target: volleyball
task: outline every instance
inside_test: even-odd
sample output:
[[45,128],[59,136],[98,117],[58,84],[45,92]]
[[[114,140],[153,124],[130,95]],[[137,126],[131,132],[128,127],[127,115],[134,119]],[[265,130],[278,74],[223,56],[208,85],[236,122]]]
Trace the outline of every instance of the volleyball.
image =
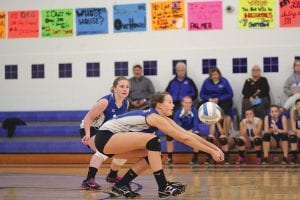
[[213,124],[219,121],[221,117],[221,108],[216,104],[212,102],[207,102],[203,104],[202,104],[199,109],[198,112],[198,116],[201,122],[208,124]]

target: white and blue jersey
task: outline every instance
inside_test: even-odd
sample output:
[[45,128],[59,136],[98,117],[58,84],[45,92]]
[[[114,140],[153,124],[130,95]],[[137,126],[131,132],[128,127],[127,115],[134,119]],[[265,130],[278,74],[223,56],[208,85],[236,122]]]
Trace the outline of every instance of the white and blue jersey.
[[[126,97],[122,102],[121,108],[116,105],[115,98],[113,94],[110,94],[103,97],[98,100],[99,101],[102,99],[106,99],[108,102],[108,104],[105,110],[100,115],[96,117],[94,121],[92,122],[91,127],[99,128],[103,123],[116,116],[124,113],[128,111],[128,100]],[[84,128],[83,123],[83,119],[82,122],[80,126],[80,128]]]
[[144,110],[139,110],[133,111],[119,115],[110,120],[109,120],[102,125],[99,130],[107,130],[113,133],[124,132],[139,132],[152,133],[158,130],[156,129],[158,128],[149,125],[146,120],[147,116],[153,113],[159,114],[158,113],[154,108],[150,108],[152,109]]

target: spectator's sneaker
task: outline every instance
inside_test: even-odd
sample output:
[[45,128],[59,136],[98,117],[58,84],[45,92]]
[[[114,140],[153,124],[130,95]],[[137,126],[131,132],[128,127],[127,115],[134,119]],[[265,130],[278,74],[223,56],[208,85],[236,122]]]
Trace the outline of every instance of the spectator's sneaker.
[[230,158],[229,157],[225,157],[225,161],[224,164],[226,165],[230,165]]
[[94,178],[91,179],[87,180],[85,180],[83,181],[81,187],[82,189],[87,190],[100,190],[101,188],[101,186],[97,184]]
[[262,165],[266,165],[269,164],[269,161],[267,157],[265,158],[263,158],[262,161]]
[[205,161],[204,164],[209,165],[209,164],[213,164],[213,160],[211,156],[207,156]]
[[262,158],[261,157],[257,157],[256,159],[256,163],[257,165],[261,165],[262,161]]
[[292,158],[290,164],[295,165],[297,164],[297,158]]
[[133,198],[131,199],[139,198],[142,196],[138,193],[132,191],[130,187],[131,186],[123,185],[125,186],[120,186],[120,187],[115,184],[112,188],[112,192],[118,194],[119,196],[121,195],[127,198]]
[[283,165],[288,165],[288,159],[285,157],[283,157],[283,159],[281,163]]
[[167,162],[166,160],[165,164],[170,166],[170,165],[174,164],[173,163],[172,159],[168,158],[167,157]]
[[239,155],[237,162],[236,160],[236,164],[244,164],[245,162],[245,158],[244,158],[240,156]]
[[198,160],[192,160],[189,164],[194,166],[195,165],[199,165],[199,164]]
[[123,178],[121,176],[117,176],[114,178],[112,178],[108,176],[107,175],[106,180],[108,183],[116,183],[120,180]]
[[184,192],[184,190],[174,186],[169,183],[167,183],[167,185],[163,191],[158,191],[159,199],[164,199],[169,197],[170,196],[176,196]]

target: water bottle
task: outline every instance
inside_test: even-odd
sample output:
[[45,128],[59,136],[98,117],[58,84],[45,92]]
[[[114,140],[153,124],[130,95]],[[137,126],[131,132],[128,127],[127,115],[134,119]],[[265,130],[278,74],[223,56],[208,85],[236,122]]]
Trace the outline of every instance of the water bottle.
[[280,109],[282,105],[281,101],[281,98],[282,97],[278,96],[277,95],[275,103]]
[[[271,122],[271,127],[274,128],[272,127],[276,126],[276,122],[275,119],[272,119]],[[278,131],[272,133],[275,135],[279,134],[278,133]]]

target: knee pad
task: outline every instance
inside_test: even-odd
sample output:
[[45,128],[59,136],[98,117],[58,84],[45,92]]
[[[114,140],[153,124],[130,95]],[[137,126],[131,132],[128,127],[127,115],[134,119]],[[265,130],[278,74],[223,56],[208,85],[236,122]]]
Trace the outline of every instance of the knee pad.
[[117,159],[115,158],[111,161],[113,162],[117,165],[119,166],[123,166],[127,161],[127,159]]
[[290,143],[297,143],[297,136],[295,135],[290,135],[289,138]]
[[281,136],[281,140],[284,141],[288,141],[289,139],[288,134],[282,134]]
[[103,154],[98,151],[95,152],[97,153],[93,154],[104,161],[109,157]]
[[146,147],[147,150],[154,151],[161,151],[161,146],[159,137],[155,137],[153,138],[147,142]]
[[219,141],[220,139],[220,144],[223,146],[227,144],[228,144],[228,139],[226,138],[220,138]]
[[264,140],[262,141],[270,142],[271,138],[270,134],[264,134],[262,139]]
[[208,136],[207,139],[208,142],[213,143],[214,141],[214,139],[213,138]]
[[244,146],[245,144],[245,143],[242,139],[238,138],[237,141],[238,146]]
[[262,144],[262,139],[260,138],[255,138],[254,141],[254,145],[257,146],[261,146]]

